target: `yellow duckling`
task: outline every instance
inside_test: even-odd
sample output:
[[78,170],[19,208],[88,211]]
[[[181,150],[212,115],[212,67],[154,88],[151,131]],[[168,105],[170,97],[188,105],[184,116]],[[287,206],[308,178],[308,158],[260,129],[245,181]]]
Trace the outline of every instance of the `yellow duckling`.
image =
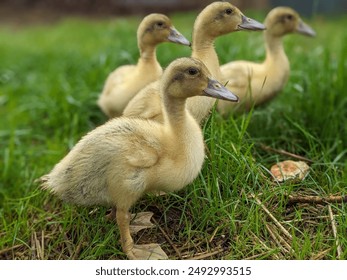
[[289,62],[284,50],[282,39],[284,35],[296,32],[308,36],[315,36],[314,30],[305,23],[301,19],[297,12],[290,8],[286,7],[277,7],[269,12],[265,20],[266,31],[264,31],[265,44],[266,48],[266,60],[262,63],[255,63],[247,61],[234,61],[221,66],[222,76],[222,81],[228,81],[227,87],[238,95],[241,103],[235,106],[222,101],[218,103],[218,110],[221,114],[225,115],[234,110],[242,111],[250,108],[254,105],[258,105],[270,100],[276,96],[284,87],[289,77],[290,69]]
[[[193,30],[192,57],[200,59],[205,64],[212,74],[217,79],[221,77],[220,67],[218,57],[214,48],[214,42],[217,37],[233,32],[241,30],[261,30],[265,28],[264,25],[244,16],[238,8],[228,2],[214,2],[203,9],[196,19]],[[124,111],[123,115],[129,117],[139,117],[149,119],[153,119],[159,122],[163,122],[162,105],[160,98],[159,82],[155,82],[150,84],[136,95],[129,103]],[[213,99],[199,96],[187,100],[187,107],[195,119],[200,123],[209,113],[215,101]]]
[[120,231],[122,247],[129,259],[151,258],[150,245],[134,245],[129,228],[129,209],[144,193],[163,190],[168,191],[177,191],[193,181],[200,171],[204,160],[204,147],[202,131],[198,124],[188,112],[185,107],[186,99],[198,95],[208,96],[237,102],[237,97],[227,90],[218,82],[212,79],[208,70],[204,64],[197,59],[189,58],[180,58],[171,63],[163,74],[160,84],[163,103],[164,124],[149,120],[122,117],[112,119],[89,133],[78,142],[65,158],[56,165],[50,173],[40,178],[43,187],[50,190],[67,202],[83,205],[111,205],[116,207],[116,218]]
[[98,101],[98,105],[107,116],[112,117],[120,116],[128,103],[136,93],[150,83],[158,79],[162,73],[162,68],[157,60],[156,53],[156,46],[163,42],[173,42],[189,46],[190,42],[174,28],[170,20],[167,16],[160,14],[150,14],[143,19],[138,28],[137,35],[138,47],[140,51],[140,57],[136,65],[123,65],[112,72],[107,79],[103,91],[99,97]]

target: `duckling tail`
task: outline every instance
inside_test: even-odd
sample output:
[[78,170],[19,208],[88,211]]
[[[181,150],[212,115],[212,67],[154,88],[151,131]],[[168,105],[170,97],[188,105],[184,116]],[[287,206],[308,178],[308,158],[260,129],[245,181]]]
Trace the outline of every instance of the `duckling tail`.
[[49,181],[49,177],[46,173],[46,175],[42,176],[34,181],[34,183],[39,184],[39,187],[44,190],[50,189],[48,182]]

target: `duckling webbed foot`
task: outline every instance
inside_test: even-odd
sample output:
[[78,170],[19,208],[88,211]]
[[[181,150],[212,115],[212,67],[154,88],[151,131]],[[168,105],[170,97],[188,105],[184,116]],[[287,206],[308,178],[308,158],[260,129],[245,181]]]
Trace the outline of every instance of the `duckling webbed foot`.
[[[130,219],[130,215],[128,211],[118,210],[116,213],[116,217],[118,225],[120,230],[121,240],[122,249],[129,259],[133,260],[156,259],[169,259],[165,253],[158,244],[133,245],[134,243],[130,233],[130,225],[129,227]],[[150,214],[149,218],[152,216]]]
[[168,257],[164,251],[162,249],[159,244],[144,244],[142,245],[133,245],[133,247],[131,251],[132,255],[133,256],[138,260],[164,260],[168,259]]
[[168,257],[164,251],[162,249],[159,244],[153,244],[155,243],[150,244],[136,245],[131,241],[132,242],[127,242],[127,244],[122,244],[122,247],[124,252],[127,256],[129,260],[164,260],[168,259]]

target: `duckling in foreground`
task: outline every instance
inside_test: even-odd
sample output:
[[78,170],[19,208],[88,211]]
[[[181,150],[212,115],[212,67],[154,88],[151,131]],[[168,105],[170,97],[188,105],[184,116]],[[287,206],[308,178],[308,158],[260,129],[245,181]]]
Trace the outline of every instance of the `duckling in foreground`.
[[[214,48],[214,42],[217,37],[233,32],[243,30],[261,30],[266,29],[264,25],[252,19],[245,17],[239,9],[228,2],[221,2],[217,1],[205,7],[198,16],[195,21],[193,30],[192,57],[199,59],[205,64],[212,74],[217,80],[221,78],[220,66],[217,54]],[[160,95],[159,82],[155,82],[150,84],[136,95],[129,103],[125,109],[123,115],[129,117],[138,117],[155,120],[163,123],[162,103],[160,99]],[[195,119],[200,123],[207,117],[215,101],[209,97],[198,96],[187,100],[187,107]]]
[[202,130],[185,107],[186,99],[197,95],[206,96],[233,101],[238,101],[237,97],[230,92],[218,82],[212,79],[208,70],[204,64],[197,59],[189,58],[180,58],[171,63],[165,71],[161,79],[161,91],[163,103],[164,124],[149,120],[122,117],[112,119],[89,133],[78,142],[65,158],[56,165],[50,173],[40,178],[42,187],[51,191],[67,202],[83,205],[111,205],[116,207],[116,218],[120,231],[122,247],[129,259],[137,259],[150,258],[150,245],[134,245],[129,228],[129,209],[144,193],[163,190],[168,191],[177,191],[193,181],[201,170],[204,159],[204,146]]
[[264,35],[266,50],[266,60],[262,63],[255,63],[247,61],[234,61],[221,66],[222,77],[222,81],[228,81],[227,88],[236,93],[240,99],[240,103],[236,106],[222,101],[218,103],[217,109],[222,115],[226,115],[233,110],[238,111],[242,111],[250,109],[254,105],[259,105],[273,99],[283,88],[287,82],[290,72],[290,67],[289,62],[284,50],[282,39],[286,34],[297,33],[308,36],[315,36],[315,32],[311,27],[304,23],[297,12],[288,7],[277,7],[269,12],[265,20],[266,31],[264,31]]
[[119,67],[110,74],[107,79],[102,92],[98,100],[98,105],[107,116],[114,117],[120,116],[128,103],[136,93],[150,83],[158,79],[162,73],[162,68],[157,60],[156,53],[156,46],[163,42],[172,42],[185,45],[190,46],[190,42],[180,33],[174,28],[169,18],[162,14],[150,14],[143,19],[138,28],[137,35],[138,47],[140,51],[140,57],[136,65],[124,65]]

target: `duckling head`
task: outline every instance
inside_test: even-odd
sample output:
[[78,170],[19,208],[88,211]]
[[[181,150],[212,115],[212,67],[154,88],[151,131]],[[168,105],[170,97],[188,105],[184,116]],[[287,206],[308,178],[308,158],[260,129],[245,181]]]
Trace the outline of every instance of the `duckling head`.
[[192,58],[179,58],[171,63],[164,72],[161,81],[162,92],[172,98],[180,99],[184,99],[195,96],[208,96],[229,101],[238,102],[238,97],[225,88],[222,84],[212,78],[208,69],[200,60]]
[[276,7],[269,12],[265,20],[265,25],[267,28],[267,32],[271,34],[272,36],[276,37],[280,37],[290,33],[299,33],[308,36],[312,37],[316,35],[316,32],[308,25],[302,20],[297,12],[291,8],[287,7]]
[[147,45],[151,46],[155,46],[163,42],[172,42],[185,45],[190,46],[190,42],[178,31],[173,26],[170,19],[166,15],[153,13],[145,17],[140,24],[137,33],[137,38],[140,50]]
[[266,28],[263,24],[256,21],[243,15],[241,11],[235,6],[228,2],[217,1],[219,2],[214,2],[207,6],[202,11],[198,16],[195,22],[194,29],[204,30],[205,33],[211,37],[215,37],[223,35],[232,32],[242,30],[263,30]]

